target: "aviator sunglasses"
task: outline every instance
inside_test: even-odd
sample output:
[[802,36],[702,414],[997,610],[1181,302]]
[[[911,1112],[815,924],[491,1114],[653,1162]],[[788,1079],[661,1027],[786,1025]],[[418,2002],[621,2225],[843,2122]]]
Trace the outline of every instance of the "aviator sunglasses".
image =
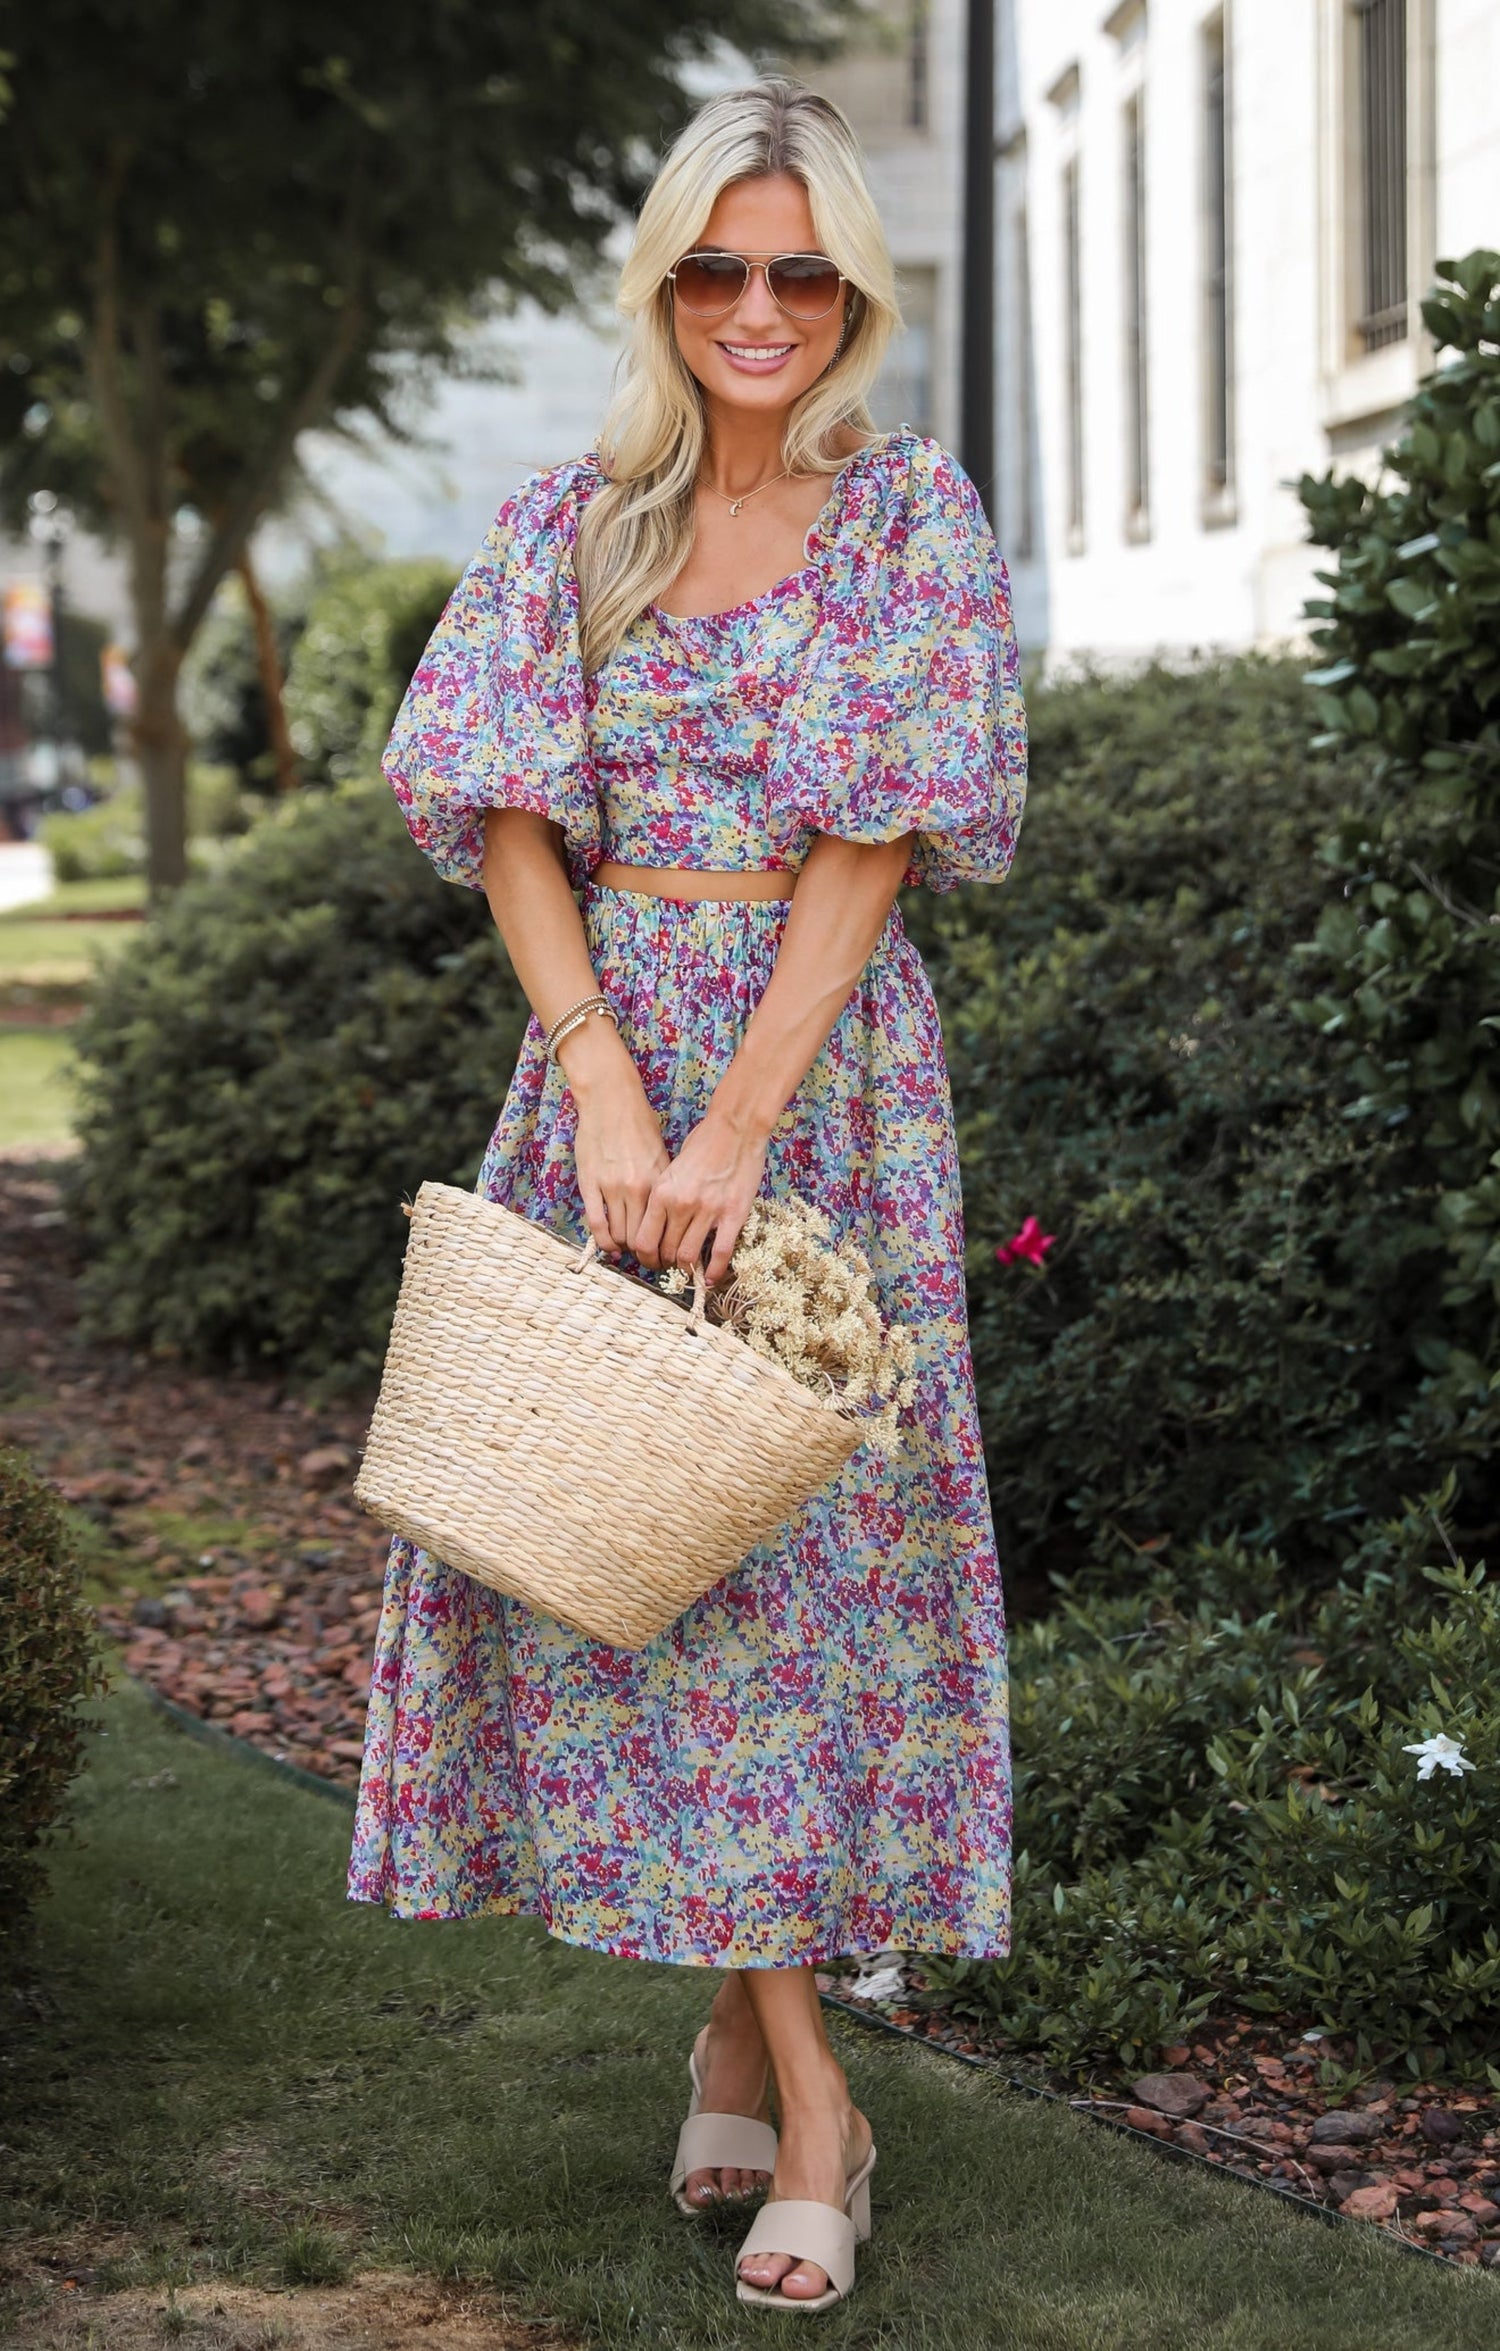
[[753,268],[763,268],[770,294],[787,315],[806,323],[826,316],[833,308],[846,281],[831,259],[818,253],[787,253],[763,260],[739,253],[712,250],[691,252],[666,273],[683,308],[696,315],[712,317],[728,314],[744,295]]

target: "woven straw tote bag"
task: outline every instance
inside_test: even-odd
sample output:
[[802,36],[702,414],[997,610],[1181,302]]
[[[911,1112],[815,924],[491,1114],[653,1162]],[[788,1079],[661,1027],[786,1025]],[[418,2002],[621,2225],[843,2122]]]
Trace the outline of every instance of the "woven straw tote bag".
[[708,1322],[702,1262],[689,1309],[601,1258],[591,1238],[580,1247],[513,1210],[452,1186],[423,1182],[412,1209],[400,1295],[355,1495],[363,1509],[454,1567],[588,1635],[625,1649],[640,1648],[779,1528],[838,1470],[863,1440],[861,1425],[722,1325]]

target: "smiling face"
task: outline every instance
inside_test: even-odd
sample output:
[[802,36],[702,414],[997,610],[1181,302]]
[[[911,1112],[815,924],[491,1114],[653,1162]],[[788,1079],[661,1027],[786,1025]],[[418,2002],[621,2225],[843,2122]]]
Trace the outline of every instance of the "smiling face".
[[[771,295],[764,270],[755,268],[735,306],[718,317],[703,317],[673,299],[674,332],[682,357],[713,406],[766,416],[788,409],[830,364],[839,342],[850,286],[841,285],[832,308],[821,319],[805,320],[789,316]],[[718,248],[757,260],[820,251],[805,184],[789,175],[778,174],[737,181],[722,191],[692,250]]]

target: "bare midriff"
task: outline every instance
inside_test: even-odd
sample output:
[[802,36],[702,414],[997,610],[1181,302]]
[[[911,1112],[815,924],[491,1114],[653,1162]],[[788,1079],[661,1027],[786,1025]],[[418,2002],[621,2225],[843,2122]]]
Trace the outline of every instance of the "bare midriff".
[[777,869],[714,870],[637,866],[606,858],[594,866],[589,877],[594,884],[611,889],[678,899],[709,900],[730,899],[761,900],[792,897],[797,875],[792,871]]

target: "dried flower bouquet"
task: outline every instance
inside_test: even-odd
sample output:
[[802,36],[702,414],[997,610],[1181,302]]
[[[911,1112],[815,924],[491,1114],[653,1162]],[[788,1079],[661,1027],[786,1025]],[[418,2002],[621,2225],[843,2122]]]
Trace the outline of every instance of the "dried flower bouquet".
[[[915,1401],[914,1341],[905,1325],[884,1323],[876,1302],[873,1272],[863,1252],[850,1238],[834,1242],[829,1217],[798,1195],[754,1201],[733,1254],[729,1279],[710,1295],[710,1319],[730,1325],[756,1351],[778,1362],[802,1383],[825,1394],[837,1409],[864,1420],[867,1440],[886,1453],[896,1445],[899,1410]],[[691,1275],[675,1266],[662,1273],[659,1286],[674,1296],[690,1288]]]

